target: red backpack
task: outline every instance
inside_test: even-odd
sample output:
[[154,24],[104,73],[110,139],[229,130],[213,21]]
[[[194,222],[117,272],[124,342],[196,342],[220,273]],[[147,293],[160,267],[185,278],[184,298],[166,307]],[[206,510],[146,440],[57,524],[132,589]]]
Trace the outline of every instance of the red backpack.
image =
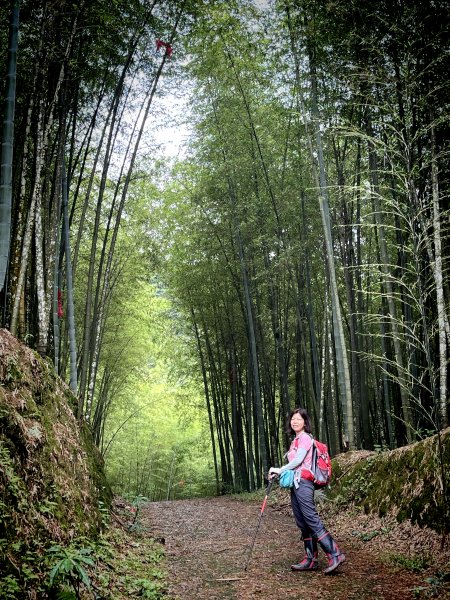
[[[312,453],[311,470],[313,477],[312,481],[313,481],[315,488],[322,488],[326,486],[330,483],[332,471],[331,459],[329,453],[328,448],[326,444],[315,439],[309,434],[312,439]],[[294,443],[294,449],[298,450],[298,438],[295,438]]]
[[328,448],[326,444],[317,440],[313,440],[312,469],[314,476],[314,484],[316,488],[320,488],[324,487],[330,483],[332,471],[331,459],[329,453]]

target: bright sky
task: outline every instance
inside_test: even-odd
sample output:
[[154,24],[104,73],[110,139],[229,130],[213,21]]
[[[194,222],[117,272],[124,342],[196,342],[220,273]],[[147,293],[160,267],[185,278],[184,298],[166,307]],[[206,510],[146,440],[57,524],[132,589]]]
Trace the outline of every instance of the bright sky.
[[167,97],[154,100],[162,110],[162,115],[157,121],[159,127],[151,130],[156,142],[160,147],[160,153],[169,158],[182,158],[185,153],[182,148],[187,139],[192,132],[189,123],[187,99],[177,97],[169,94]]

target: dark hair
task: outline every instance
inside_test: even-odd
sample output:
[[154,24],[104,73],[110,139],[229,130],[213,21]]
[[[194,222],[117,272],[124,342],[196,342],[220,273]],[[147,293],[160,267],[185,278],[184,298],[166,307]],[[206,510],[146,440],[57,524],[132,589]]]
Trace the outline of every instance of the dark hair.
[[305,408],[296,407],[291,411],[287,420],[287,433],[290,435],[295,435],[295,431],[292,428],[290,424],[292,418],[295,414],[299,414],[303,419],[305,423],[304,430],[305,432],[310,434],[312,433],[311,428],[311,423],[310,418]]

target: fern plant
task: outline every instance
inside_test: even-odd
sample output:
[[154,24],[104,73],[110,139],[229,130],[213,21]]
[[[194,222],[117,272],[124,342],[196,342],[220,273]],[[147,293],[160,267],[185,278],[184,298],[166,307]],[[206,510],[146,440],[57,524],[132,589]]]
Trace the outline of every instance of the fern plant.
[[[80,585],[82,584],[90,591],[91,585],[90,579],[86,570],[86,566],[94,566],[95,562],[91,556],[92,548],[75,548],[70,546],[66,548],[57,545],[51,547],[47,552],[52,555],[51,563],[54,563],[49,574],[49,585],[52,587],[61,584],[67,584],[72,587],[75,594],[75,598],[80,598]],[[72,592],[60,590],[58,597],[62,600],[67,600],[74,597]]]

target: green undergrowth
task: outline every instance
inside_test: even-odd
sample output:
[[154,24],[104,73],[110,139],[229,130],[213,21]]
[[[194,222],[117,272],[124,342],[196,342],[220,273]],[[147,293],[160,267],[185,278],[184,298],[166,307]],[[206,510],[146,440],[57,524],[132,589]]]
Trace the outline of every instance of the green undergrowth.
[[407,570],[414,573],[418,573],[422,572],[426,570],[430,567],[431,562],[431,558],[425,554],[418,555],[411,557],[395,553],[397,554],[389,554],[385,556],[384,561],[385,562],[390,565],[394,565]]
[[[265,487],[251,492],[243,492],[231,494],[230,497],[236,500],[243,502],[252,503],[256,501],[263,501],[265,494]],[[270,493],[271,497],[274,498],[274,494]]]
[[167,589],[167,575],[164,568],[165,552],[164,546],[149,536],[148,532],[143,528],[135,526],[131,532],[121,527],[114,526],[110,528],[97,546],[97,560],[95,568],[91,569],[92,577],[91,583],[94,594],[85,598],[104,598],[110,600],[123,600],[134,597],[144,598],[152,600],[168,600]]
[[[18,574],[9,574],[0,581],[0,598],[20,600],[26,597],[39,599],[50,598],[61,600],[124,600],[134,597],[156,600],[170,600],[167,594],[166,573],[163,566],[165,557],[164,546],[152,538],[144,528],[138,527],[133,514],[124,515],[122,510],[123,521],[119,524],[115,521],[104,529],[103,533],[94,540],[81,536],[67,544],[56,544],[27,552],[22,558]],[[24,578],[28,585],[24,588]],[[131,528],[134,520],[135,527]]]
[[[268,500],[268,504],[275,507],[280,504],[286,505],[287,503],[290,507],[290,490],[288,489],[282,488],[275,482],[269,491]],[[268,488],[260,488],[251,492],[242,492],[229,495],[232,498],[239,501],[248,503],[263,502]],[[327,501],[326,492],[323,490],[315,490],[315,497],[316,505]]]

